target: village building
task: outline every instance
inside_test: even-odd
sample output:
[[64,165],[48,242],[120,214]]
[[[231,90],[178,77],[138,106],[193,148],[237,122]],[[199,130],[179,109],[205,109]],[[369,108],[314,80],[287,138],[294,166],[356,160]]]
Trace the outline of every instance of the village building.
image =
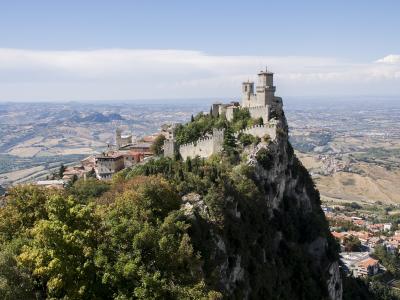
[[40,180],[36,182],[36,185],[45,187],[50,188],[63,189],[66,184],[66,181],[61,179],[57,180]]
[[370,257],[369,252],[342,252],[340,255],[344,270],[346,273],[353,274],[354,277],[359,277],[372,276],[377,274],[382,268],[378,260],[374,259],[375,258]]
[[385,247],[388,252],[394,254],[399,252],[399,241],[398,241],[394,239],[390,239],[386,241],[385,240],[384,245]]
[[111,179],[113,174],[123,169],[124,169],[124,157],[122,154],[116,153],[110,153],[108,154],[104,153],[106,154],[97,155],[95,159],[95,169],[96,177],[103,180],[106,179]]
[[129,152],[123,154],[124,160],[124,168],[128,168],[133,166],[144,160],[145,154],[142,152],[129,151]]
[[145,154],[145,156],[149,156],[154,154],[152,153],[151,149],[152,143],[150,142],[140,142],[130,145],[129,147],[121,148],[123,149],[130,150],[136,152],[140,152]]
[[154,135],[150,135],[144,136],[142,139],[141,137],[141,142],[152,143],[155,141],[159,134],[152,134]]
[[380,268],[379,261],[370,257],[366,258],[361,261],[356,263],[355,265],[354,272],[354,276],[357,277],[363,277],[376,275],[379,272]]
[[86,178],[90,173],[94,171],[94,165],[92,166],[84,165],[80,164],[82,165],[70,166],[66,167],[66,169],[64,170],[62,179],[66,181],[70,181],[76,179],[82,178]]
[[383,239],[382,238],[378,236],[376,236],[369,238],[369,239],[367,243],[367,246],[370,252],[373,252],[377,245],[381,244],[383,241]]
[[392,224],[390,223],[384,223],[383,226],[383,230],[386,231],[391,231],[392,227]]

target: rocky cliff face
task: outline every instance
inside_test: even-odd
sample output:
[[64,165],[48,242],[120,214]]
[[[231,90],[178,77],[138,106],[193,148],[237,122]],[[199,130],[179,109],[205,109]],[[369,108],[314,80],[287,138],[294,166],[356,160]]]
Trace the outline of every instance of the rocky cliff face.
[[[221,291],[230,299],[342,299],[342,285],[339,271],[337,249],[320,206],[320,199],[309,174],[296,157],[288,140],[288,128],[284,114],[278,117],[279,122],[276,141],[268,143],[262,143],[244,150],[246,164],[233,167],[232,176],[238,177],[236,181],[224,183],[224,187],[220,194],[222,198],[222,218],[218,220],[214,217],[212,202],[197,194],[185,195],[183,209],[192,222],[192,237],[195,247],[201,254],[204,260],[203,271],[210,285]],[[241,188],[241,182],[245,182],[249,188]]]

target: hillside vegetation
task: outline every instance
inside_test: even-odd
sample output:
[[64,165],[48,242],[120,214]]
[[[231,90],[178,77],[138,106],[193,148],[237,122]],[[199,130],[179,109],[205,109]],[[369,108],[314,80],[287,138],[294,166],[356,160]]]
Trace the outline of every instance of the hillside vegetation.
[[[118,173],[109,184],[93,180],[79,181],[64,191],[48,190],[32,186],[22,186],[12,189],[0,211],[0,299],[245,299],[327,299],[333,294],[341,294],[341,284],[328,270],[336,273],[337,248],[320,207],[319,196],[307,171],[296,158],[283,130],[277,142],[246,137],[237,142],[233,136],[233,130],[249,124],[249,117],[245,115],[235,117],[233,124],[218,117],[215,122],[223,122],[226,129],[222,153],[206,159],[195,158],[184,161],[160,157],[138,166]],[[198,115],[188,124],[177,129],[177,137],[186,142],[209,130],[207,123],[208,116]],[[255,156],[256,164],[248,165],[248,159],[257,144],[263,147]],[[327,283],[333,286],[329,291]]]

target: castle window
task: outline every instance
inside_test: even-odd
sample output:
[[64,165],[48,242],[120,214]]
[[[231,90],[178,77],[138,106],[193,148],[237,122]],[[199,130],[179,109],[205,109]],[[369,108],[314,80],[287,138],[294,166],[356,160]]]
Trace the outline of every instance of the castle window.
[[247,86],[245,86],[245,92],[247,92]]

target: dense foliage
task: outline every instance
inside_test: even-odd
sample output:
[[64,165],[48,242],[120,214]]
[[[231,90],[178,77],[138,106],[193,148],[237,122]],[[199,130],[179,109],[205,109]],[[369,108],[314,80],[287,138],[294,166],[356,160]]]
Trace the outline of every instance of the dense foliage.
[[12,189],[5,206],[0,209],[0,299],[203,299],[218,299],[219,294],[208,289],[205,285],[203,275],[200,271],[200,257],[194,249],[188,233],[188,224],[179,211],[179,197],[169,183],[160,177],[135,177],[137,178],[106,187],[104,183],[94,181],[78,182],[68,191],[47,190],[31,186],[23,186]]
[[344,249],[345,251],[352,252],[356,252],[361,251],[362,245],[361,247],[361,242],[358,237],[351,235],[349,236],[345,236],[343,241]]
[[[329,233],[327,223],[321,210],[319,196],[307,171],[295,157],[289,143],[282,139],[280,155],[273,155],[266,149],[259,152],[256,158],[260,165],[261,171],[243,161],[243,147],[262,142],[271,143],[267,138],[262,140],[246,135],[235,138],[234,132],[262,121],[251,119],[248,110],[235,110],[233,121],[228,123],[225,117],[200,114],[192,118],[191,122],[176,129],[175,135],[179,144],[196,140],[201,135],[211,132],[213,127],[225,128],[223,152],[207,159],[195,158],[183,160],[159,157],[118,173],[109,184],[92,179],[78,181],[63,191],[27,186],[17,187],[11,190],[4,207],[0,207],[0,298],[7,299],[221,299],[227,288],[221,284],[222,277],[239,267],[243,269],[242,280],[233,281],[238,285],[231,287],[231,298],[240,299],[246,298],[244,285],[252,287],[248,290],[250,299],[327,299],[326,279],[319,267],[337,259],[337,245]],[[270,172],[278,162],[282,163],[284,154],[291,163],[283,174],[297,184],[292,190],[284,192],[279,207],[271,208],[270,199],[280,191],[277,183],[261,179],[256,172]],[[318,265],[310,252],[310,244],[320,237],[328,238],[325,252],[318,259]],[[201,213],[181,209],[185,197],[192,195],[194,204],[197,195]],[[310,199],[306,212],[296,195],[305,192]],[[220,241],[217,248],[214,239],[218,234]],[[157,141],[155,149],[160,150],[161,142]],[[216,267],[227,268],[221,272]]]
[[152,152],[156,155],[161,155],[163,151],[162,146],[163,148],[164,140],[166,139],[164,135],[158,135],[152,144],[150,148],[151,152]]
[[258,119],[252,119],[248,110],[249,109],[234,109],[233,119],[229,123],[224,115],[216,117],[211,114],[206,114],[200,113],[193,117],[192,118],[191,122],[183,125],[179,124],[175,130],[175,136],[177,144],[180,145],[196,141],[201,137],[207,134],[212,134],[213,128],[225,128],[225,129],[229,128],[230,132],[236,132],[242,129],[258,124],[263,124],[262,118]]

